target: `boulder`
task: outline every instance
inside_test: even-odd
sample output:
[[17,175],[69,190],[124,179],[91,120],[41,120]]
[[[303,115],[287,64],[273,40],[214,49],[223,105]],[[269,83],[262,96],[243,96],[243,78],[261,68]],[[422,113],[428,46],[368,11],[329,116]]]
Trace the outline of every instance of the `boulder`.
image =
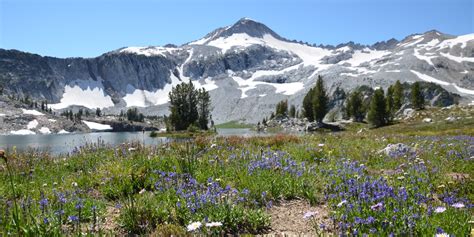
[[384,154],[391,157],[398,157],[402,156],[415,152],[415,150],[414,148],[409,146],[402,143],[399,143],[395,144],[389,144],[383,149],[377,152],[380,154]]
[[432,121],[432,119],[430,118],[424,118],[423,121],[425,123],[431,123]]

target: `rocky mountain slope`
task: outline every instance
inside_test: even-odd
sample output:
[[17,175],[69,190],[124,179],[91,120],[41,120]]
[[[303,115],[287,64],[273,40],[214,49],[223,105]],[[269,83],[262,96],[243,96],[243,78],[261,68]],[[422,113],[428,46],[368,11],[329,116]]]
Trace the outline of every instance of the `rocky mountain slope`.
[[128,47],[109,52],[95,58],[61,58],[46,57],[14,50],[0,50],[0,85],[4,87],[4,92],[48,100],[53,109],[60,110],[72,105],[103,109],[107,113],[117,113],[128,107],[138,107],[146,114],[162,115],[168,113],[167,96],[173,85],[192,79],[197,87],[203,87],[210,91],[212,99],[213,117],[217,123],[234,120],[255,122],[269,115],[278,101],[288,99],[290,104],[300,105],[304,95],[314,83],[318,75],[322,75],[331,93],[338,87],[347,91],[361,85],[372,87],[386,87],[398,80],[405,82],[424,81],[436,83],[451,92],[461,95],[463,104],[474,100],[474,34],[453,36],[434,31],[411,35],[400,41],[392,39],[367,46],[351,42],[334,46],[311,45],[285,39],[261,23],[244,18],[231,26],[220,28],[208,34],[203,38],[178,47],[173,45],[142,47]]

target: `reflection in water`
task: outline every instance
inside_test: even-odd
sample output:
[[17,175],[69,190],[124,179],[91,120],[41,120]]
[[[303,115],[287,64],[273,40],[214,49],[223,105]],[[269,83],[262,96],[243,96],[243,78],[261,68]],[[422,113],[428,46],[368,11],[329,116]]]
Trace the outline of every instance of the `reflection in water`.
[[[43,151],[49,151],[54,154],[58,154],[71,152],[76,147],[85,145],[87,143],[93,143],[102,142],[111,145],[116,145],[128,142],[136,142],[145,143],[145,145],[157,145],[169,142],[175,140],[171,138],[161,137],[151,138],[148,132],[99,132],[95,133],[58,134],[40,135],[14,135],[0,136],[0,149],[10,149],[14,147],[20,151],[30,149],[37,149]],[[246,136],[257,135],[257,133],[249,129],[218,129],[218,134],[222,136],[230,136],[234,135],[239,136]]]

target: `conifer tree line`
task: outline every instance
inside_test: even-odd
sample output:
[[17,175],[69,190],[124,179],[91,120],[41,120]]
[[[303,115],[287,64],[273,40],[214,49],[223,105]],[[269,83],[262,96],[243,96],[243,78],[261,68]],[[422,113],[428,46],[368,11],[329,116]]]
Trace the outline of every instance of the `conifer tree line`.
[[[366,86],[362,86],[354,90],[346,99],[344,111],[347,118],[351,118],[356,122],[363,122],[365,118],[372,126],[377,127],[384,126],[392,122],[397,111],[400,110],[405,100],[403,85],[397,80],[395,84],[388,86],[386,94],[382,88],[375,89],[369,101],[365,98],[362,92],[364,90],[372,92],[372,89]],[[321,124],[329,109],[329,97],[327,94],[322,77],[318,75],[318,79],[315,86],[308,91],[303,100],[302,105],[302,117],[306,118],[311,122],[315,121]],[[410,101],[413,109],[419,110],[424,108],[424,96],[419,82],[415,82],[410,87]],[[281,115],[292,117],[296,117],[296,108],[293,104],[288,112],[288,103],[285,99],[277,104],[275,113],[271,113],[270,120],[276,116]],[[265,125],[267,121],[266,117],[261,123]],[[336,90],[343,90],[339,88]]]
[[211,118],[210,97],[209,92],[203,88],[199,89],[195,88],[191,80],[187,83],[182,83],[172,88],[172,90],[169,94],[170,104],[169,108],[171,113],[168,119],[174,130],[178,131],[185,130],[194,126],[201,128],[199,129],[207,130],[209,129],[208,125]]

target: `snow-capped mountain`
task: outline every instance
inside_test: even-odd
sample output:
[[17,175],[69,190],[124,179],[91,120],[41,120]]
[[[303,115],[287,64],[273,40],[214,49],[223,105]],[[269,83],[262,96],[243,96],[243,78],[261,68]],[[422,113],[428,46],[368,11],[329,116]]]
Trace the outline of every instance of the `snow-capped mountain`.
[[461,95],[467,103],[474,99],[474,34],[452,36],[435,31],[411,35],[400,41],[393,39],[376,43],[370,46],[362,45],[351,42],[334,46],[317,46],[285,39],[263,24],[244,17],[231,26],[217,29],[200,39],[178,47],[171,45],[160,47],[126,47],[102,55],[96,58],[72,58],[62,59],[47,57],[11,50],[0,50],[0,81],[8,91],[49,100],[55,110],[75,105],[91,108],[101,107],[108,112],[118,113],[121,109],[134,106],[139,107],[147,114],[167,114],[168,93],[174,85],[192,79],[197,87],[203,87],[210,91],[214,108],[213,115],[216,122],[235,120],[257,121],[269,115],[278,101],[288,99],[290,104],[300,105],[304,95],[314,83],[318,75],[322,75],[331,92],[338,87],[348,91],[362,84],[372,87],[386,87],[399,79],[403,82],[426,81],[438,84],[447,90]]

